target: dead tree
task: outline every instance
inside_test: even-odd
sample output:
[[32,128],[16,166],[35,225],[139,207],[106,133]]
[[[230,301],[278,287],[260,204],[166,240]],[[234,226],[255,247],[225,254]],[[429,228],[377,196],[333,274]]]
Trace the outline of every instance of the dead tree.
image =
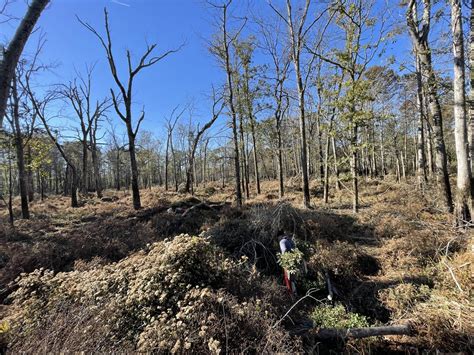
[[27,11],[24,17],[20,23],[12,39],[6,48],[3,49],[3,57],[0,63],[0,128],[2,127],[9,95],[11,83],[15,73],[15,69],[22,53],[25,45],[37,22],[41,14],[49,2],[49,0],[33,0],[29,6]]
[[82,146],[82,181],[81,188],[84,193],[89,190],[88,181],[88,173],[89,169],[88,164],[88,153],[90,149],[92,153],[93,171],[95,189],[99,196],[101,195],[100,188],[96,188],[100,184],[100,180],[98,164],[96,134],[97,134],[98,122],[106,110],[111,106],[108,98],[98,101],[94,104],[92,101],[92,81],[93,67],[86,67],[86,78],[79,74],[77,75],[79,79],[79,83],[75,80],[66,85],[62,85],[61,94],[71,105],[80,123],[80,139]]
[[213,96],[212,117],[201,129],[197,128],[198,131],[196,135],[193,140],[189,155],[188,169],[186,175],[186,181],[185,192],[189,193],[193,193],[193,183],[195,178],[194,173],[194,167],[195,155],[197,147],[204,133],[212,126],[219,116],[224,108],[225,102],[222,97],[216,97],[216,94],[213,88]]
[[158,56],[150,58],[157,44],[148,45],[147,48],[136,66],[132,65],[131,53],[128,49],[126,53],[128,68],[128,79],[126,82],[121,80],[118,73],[115,59],[112,48],[112,43],[107,11],[104,7],[104,13],[106,36],[105,38],[101,35],[89,24],[80,20],[78,21],[97,37],[106,53],[107,58],[111,73],[120,93],[117,95],[113,89],[110,89],[114,108],[117,114],[126,126],[129,144],[129,149],[131,169],[131,178],[133,201],[133,207],[140,210],[141,206],[139,187],[139,176],[136,155],[136,149],[135,142],[137,134],[141,124],[144,120],[145,114],[143,109],[135,125],[132,112],[132,106],[133,82],[137,75],[140,71],[157,63],[169,55],[178,51],[179,49],[170,50]]

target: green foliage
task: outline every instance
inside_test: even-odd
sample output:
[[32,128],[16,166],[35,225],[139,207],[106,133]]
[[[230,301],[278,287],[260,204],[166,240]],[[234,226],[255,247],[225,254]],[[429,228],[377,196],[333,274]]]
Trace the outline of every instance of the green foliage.
[[365,316],[355,313],[347,312],[342,304],[338,304],[334,306],[329,305],[325,305],[315,308],[311,314],[311,318],[314,322],[315,326],[326,328],[353,328],[368,327],[369,323]]
[[42,176],[46,177],[48,172],[48,168],[52,163],[52,153],[53,147],[52,143],[48,140],[39,138],[31,139],[29,143],[31,147],[31,160],[28,166],[34,171],[39,171]]
[[283,267],[284,269],[293,274],[298,272],[299,271],[304,259],[303,254],[299,249],[296,248],[291,251],[281,254],[278,255],[278,261],[279,265]]

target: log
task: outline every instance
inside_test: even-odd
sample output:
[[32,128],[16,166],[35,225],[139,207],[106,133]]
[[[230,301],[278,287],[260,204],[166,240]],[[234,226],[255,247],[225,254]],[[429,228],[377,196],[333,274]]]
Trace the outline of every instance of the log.
[[310,332],[311,335],[320,340],[338,340],[356,339],[370,337],[374,336],[391,335],[413,335],[413,330],[409,323],[404,325],[396,325],[375,327],[357,328],[342,329],[332,328],[318,328]]

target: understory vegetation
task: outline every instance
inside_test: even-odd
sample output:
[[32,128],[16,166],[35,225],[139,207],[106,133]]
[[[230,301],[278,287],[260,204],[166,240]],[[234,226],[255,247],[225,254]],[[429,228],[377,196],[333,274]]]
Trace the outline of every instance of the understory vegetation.
[[[397,184],[387,181],[366,181],[361,192],[363,207],[358,215],[351,214],[346,195],[335,190],[330,206],[316,206],[313,210],[300,209],[301,196],[290,193],[281,202],[256,196],[239,210],[226,203],[227,189],[199,189],[194,197],[152,189],[143,193],[144,210],[132,211],[129,193],[106,191],[105,201],[89,197],[81,208],[69,208],[64,198],[54,197],[32,204],[32,219],[18,222],[15,229],[3,229],[0,250],[3,307],[0,332],[2,349],[11,352],[125,352],[129,351],[230,353],[235,352],[283,352],[290,353],[320,351],[362,352],[422,350],[470,353],[474,345],[473,271],[472,236],[464,229],[454,227],[451,214],[436,210],[434,201],[415,192],[407,184]],[[286,291],[279,262],[277,232],[282,229],[292,232],[306,268],[298,273],[296,297]],[[318,328],[358,328],[409,323],[413,330],[411,335],[325,341],[318,338]],[[264,191],[270,195],[279,187],[273,182],[263,182]],[[328,300],[328,277],[334,299]],[[8,212],[3,208],[1,218],[6,221]],[[15,213],[19,213],[19,205],[15,203]]]

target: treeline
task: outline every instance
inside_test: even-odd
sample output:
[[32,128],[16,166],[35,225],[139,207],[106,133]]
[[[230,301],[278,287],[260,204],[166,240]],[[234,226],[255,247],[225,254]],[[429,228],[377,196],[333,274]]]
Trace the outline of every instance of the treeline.
[[[53,86],[46,91],[36,89],[34,83],[45,68],[37,59],[41,54],[41,39],[35,57],[19,59],[9,79],[2,145],[2,197],[10,207],[12,196],[21,194],[23,218],[28,218],[28,203],[35,194],[70,194],[72,206],[78,206],[77,189],[83,193],[94,192],[101,198],[103,189],[132,189],[134,208],[141,208],[139,189],[158,185],[170,190],[192,193],[196,187],[210,182],[234,186],[236,203],[240,205],[250,196],[261,193],[261,180],[278,180],[280,198],[284,196],[289,182],[301,187],[305,206],[310,207],[315,194],[310,184],[321,191],[323,202],[328,203],[331,189],[343,189],[353,196],[353,211],[359,210],[359,180],[394,175],[397,181],[415,181],[417,189],[438,195],[441,209],[454,212],[459,224],[472,224],[472,198],[471,183],[474,158],[474,128],[473,101],[467,98],[465,25],[463,11],[473,11],[456,0],[441,4],[425,0],[409,0],[399,5],[359,0],[337,0],[326,2],[286,0],[281,8],[270,1],[265,16],[238,14],[238,4],[228,1],[207,4],[214,13],[216,31],[209,43],[209,51],[222,71],[223,82],[212,88],[212,111],[206,123],[197,124],[192,104],[184,103],[177,107],[163,121],[165,134],[160,139],[140,128],[146,114],[134,107],[134,79],[162,59],[170,60],[180,47],[156,54],[156,45],[147,45],[139,59],[134,61],[129,51],[121,56],[114,52],[108,13],[104,11],[104,30],[98,30],[83,20],[78,20],[102,48],[115,86],[107,93],[93,92],[94,68],[89,66],[71,82]],[[61,120],[57,102],[68,106],[74,117],[75,137],[67,137],[55,128]],[[433,47],[432,36],[445,36],[450,39],[453,51]],[[412,56],[402,56],[393,49],[408,38],[412,46]],[[449,70],[441,71],[434,63],[437,58],[449,58]],[[405,12],[405,23],[392,23],[394,10]],[[34,11],[49,1],[34,0],[31,4],[25,19]],[[225,121],[230,129],[218,132],[215,122]],[[436,21],[450,18],[449,33],[443,33],[445,26]],[[116,69],[119,61],[127,64],[125,76]],[[474,66],[474,53],[471,49],[469,58]],[[4,54],[2,66],[11,60]],[[7,47],[6,54],[14,43],[16,36]],[[114,121],[121,121],[124,131]],[[471,34],[474,21],[471,14]],[[454,176],[457,184],[451,187]]]

